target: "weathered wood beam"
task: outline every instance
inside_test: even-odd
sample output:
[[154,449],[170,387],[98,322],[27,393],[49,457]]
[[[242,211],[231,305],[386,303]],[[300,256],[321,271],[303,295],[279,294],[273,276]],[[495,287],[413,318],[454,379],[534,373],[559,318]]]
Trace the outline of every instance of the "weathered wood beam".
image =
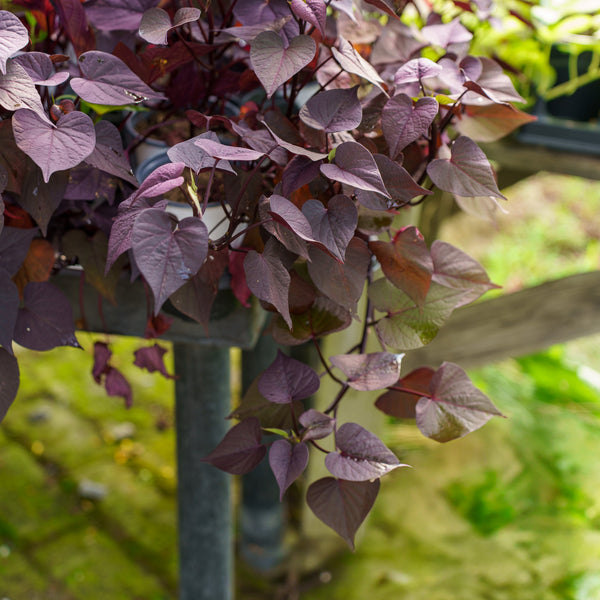
[[478,367],[507,358],[520,356],[542,350],[554,344],[567,342],[577,338],[600,333],[600,270],[567,277],[468,306],[455,311],[432,342],[422,348],[408,352],[404,362],[407,371],[421,365],[437,366],[444,361],[454,362],[466,368]]

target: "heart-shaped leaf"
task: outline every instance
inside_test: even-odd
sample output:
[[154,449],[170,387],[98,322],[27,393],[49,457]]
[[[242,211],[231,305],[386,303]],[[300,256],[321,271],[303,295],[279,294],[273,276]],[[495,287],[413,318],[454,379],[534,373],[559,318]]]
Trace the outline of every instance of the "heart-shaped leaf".
[[0,348],[0,423],[2,422],[6,414],[17,394],[20,380],[20,376],[18,364],[15,357],[10,355],[4,348]]
[[493,196],[499,198],[506,199],[498,189],[490,163],[481,149],[469,138],[465,136],[459,136],[451,146],[451,156],[447,158],[436,158],[427,166],[427,172],[434,184],[443,190],[462,196]]
[[413,198],[420,195],[428,195],[432,193],[431,191],[419,186],[406,170],[396,162],[381,154],[375,154],[374,158],[385,185],[390,195],[393,202],[379,194],[362,190],[357,190],[356,193],[357,200],[364,206],[373,210],[387,210],[395,205],[401,205],[406,203]]
[[246,281],[249,288],[256,297],[274,306],[291,329],[292,325],[288,301],[288,292],[290,284],[290,276],[289,272],[282,263],[277,246],[277,242],[271,237],[267,242],[262,253],[251,250],[244,259],[244,269],[246,276]]
[[328,454],[325,460],[326,467],[334,477],[350,481],[368,481],[378,478],[399,467],[408,465],[401,464],[398,459],[377,436],[355,423],[345,423],[336,432],[336,445],[339,451]]
[[448,243],[436,239],[431,248],[431,255],[433,262],[433,281],[445,286],[465,292],[458,303],[457,307],[473,302],[487,291],[499,287],[491,282],[485,270],[475,259]]
[[371,254],[365,242],[358,238],[352,238],[346,250],[345,261],[342,263],[317,248],[311,248],[309,253],[310,259],[308,266],[309,276],[322,293],[340,305],[350,310],[354,311],[364,289],[364,284],[371,258]]
[[194,144],[209,156],[213,158],[240,161],[254,161],[259,159],[266,153],[259,151],[246,148],[226,145],[214,140],[209,137],[196,136]]
[[416,405],[420,398],[429,394],[429,388],[431,380],[435,374],[435,370],[429,367],[420,367],[399,380],[385,393],[378,398],[375,405],[381,411],[390,416],[401,419],[414,419],[416,416]]
[[299,34],[299,26],[295,19],[290,19],[290,6],[288,0],[237,0],[234,6],[234,14],[237,19],[242,25],[247,26],[266,24],[266,26],[272,27],[273,22],[286,18],[288,19],[283,27],[281,34],[285,37],[287,42]]
[[277,88],[310,63],[315,56],[316,48],[316,43],[310,36],[302,35],[291,38],[288,48],[284,48],[284,42],[280,35],[273,31],[266,31],[256,36],[251,45],[250,56],[253,68],[258,78],[265,89],[269,98],[273,95]]
[[278,351],[276,358],[270,366],[263,372],[258,381],[258,389],[265,398],[274,403],[282,404],[304,399],[312,395],[319,389],[320,379],[314,370],[309,366]]
[[401,66],[396,72],[394,76],[394,84],[401,85],[414,82],[420,82],[425,79],[430,78],[435,78],[442,72],[443,68],[438,64],[427,58],[417,58],[408,61]]
[[20,308],[14,332],[14,341],[28,349],[40,351],[49,350],[58,346],[69,346],[80,347],[75,336],[72,309],[69,299],[57,288],[46,282],[30,282],[24,289],[23,308]]
[[423,306],[431,283],[434,264],[429,250],[421,233],[414,227],[407,227],[397,233],[391,242],[373,241],[369,243],[369,247],[379,262],[386,278],[397,287],[402,290],[419,306]]
[[390,98],[383,109],[381,117],[381,124],[383,133],[388,144],[390,156],[393,160],[409,144],[428,134],[430,126],[438,112],[438,102],[433,98],[427,97],[421,98],[413,105],[412,98],[405,94],[399,94]]
[[395,383],[399,379],[402,358],[405,354],[395,354],[383,352],[364,354],[346,354],[331,356],[330,360],[332,364],[343,372],[348,378],[347,382],[351,387],[360,391],[371,391],[385,388]]
[[206,226],[198,217],[188,217],[174,224],[174,217],[160,209],[150,209],[141,212],[135,221],[131,239],[134,258],[142,274],[153,292],[155,301],[154,314],[158,313],[163,304],[172,293],[182,286],[197,273],[208,255],[208,231]]
[[[19,305],[19,292],[16,285],[14,284],[6,270],[0,268],[0,313],[3,317],[0,321],[0,344],[9,354],[13,354],[12,347],[12,343]],[[0,403],[0,417],[2,416]]]
[[335,164],[323,164],[320,168],[322,173],[331,180],[338,181],[354,188],[376,192],[391,198],[384,184],[373,155],[360,143],[352,141],[341,143],[335,150]]
[[346,40],[342,36],[338,35],[338,48],[332,47],[331,51],[336,62],[346,71],[357,75],[365,79],[379,88],[386,95],[388,94],[382,86],[384,82],[374,67],[359,54],[354,48],[351,43]]
[[339,480],[332,477],[327,477],[318,480],[310,485],[307,491],[306,500],[308,505],[316,516],[340,535],[348,544],[350,548],[354,550],[354,539],[356,532],[372,508],[378,493],[380,485],[380,480],[359,482]]
[[325,246],[330,253],[341,261],[344,261],[347,246],[354,235],[358,220],[358,212],[352,200],[344,195],[336,195],[329,200],[326,208],[321,201],[310,199],[302,205],[302,212],[309,221],[313,236],[319,242]]
[[182,176],[185,164],[181,163],[167,163],[158,167],[147,176],[135,192],[119,205],[119,215],[138,204],[141,199],[151,199],[161,196],[178,187],[184,183],[184,179]]
[[274,194],[269,199],[269,213],[277,222],[282,224],[288,228],[305,241],[312,242],[316,241],[313,236],[311,225],[305,215],[289,200],[281,196]]
[[326,437],[333,433],[335,428],[336,419],[314,409],[310,409],[300,415],[298,419],[301,425],[306,429],[302,431],[302,440],[305,441],[321,439]]
[[269,452],[269,463],[280,490],[280,502],[285,492],[288,488],[302,473],[308,464],[309,454],[308,446],[303,443],[292,444],[286,440],[280,439],[273,442]]
[[322,130],[328,133],[351,130],[359,126],[362,120],[362,108],[357,96],[358,86],[353,88],[325,90],[311,97],[299,112],[299,116],[304,123],[315,129]]
[[213,451],[202,460],[209,463],[218,468],[231,474],[240,475],[250,472],[261,462],[266,453],[266,447],[261,443],[262,437],[262,432],[259,420],[255,417],[248,417],[230,429],[223,439]]
[[33,82],[23,67],[10,58],[6,66],[6,72],[0,75],[0,106],[10,111],[14,111],[27,108],[37,113],[42,117],[46,118],[46,112],[41,102],[40,96]]
[[416,409],[416,422],[421,432],[426,436],[440,442],[446,442],[463,436],[481,427],[493,416],[503,416],[501,412],[494,406],[487,396],[474,386],[462,368],[455,364],[444,362],[432,378],[429,388],[429,394],[424,395],[419,399]]
[[[505,73],[500,65],[491,59],[483,57],[478,58],[482,67],[482,71],[476,82],[472,81],[465,82],[464,87],[472,91],[476,95],[484,96],[496,103],[517,102],[525,102],[525,100],[517,93],[510,77]],[[472,103],[470,98],[465,98],[467,104]]]
[[282,177],[282,193],[284,197],[290,197],[292,193],[308,183],[320,176],[320,163],[316,162],[305,156],[298,155],[293,157],[284,170]]
[[129,162],[124,153],[122,139],[117,127],[108,121],[104,120],[99,120],[95,126],[96,142],[94,150],[85,160],[86,163],[104,172],[118,177],[128,182],[137,187],[138,183],[135,177],[133,176]]
[[381,342],[397,350],[408,350],[418,348],[428,343],[436,336],[439,329],[448,318],[463,296],[464,291],[448,288],[432,282],[423,307],[418,306],[406,293],[401,291],[385,279],[379,279],[370,286],[368,293],[376,309],[388,314],[378,321],[375,328]]
[[174,145],[166,152],[169,158],[173,163],[180,162],[197,173],[204,170],[215,168],[218,170],[228,171],[236,175],[236,173],[229,161],[214,158],[197,144],[196,141],[202,139],[208,139],[219,144],[218,136],[212,131],[208,131],[204,133],[180,143]]
[[48,182],[52,173],[74,167],[91,154],[95,146],[95,131],[93,123],[89,116],[79,111],[74,111],[63,115],[55,125],[48,120],[42,118],[36,113],[30,110],[20,109],[13,116],[13,129],[17,145],[24,152],[41,168],[45,183]]
[[200,10],[196,8],[183,7],[176,11],[172,24],[168,13],[163,8],[155,7],[148,10],[143,14],[139,29],[139,35],[146,41],[152,44],[163,45],[167,45],[167,35],[170,30],[184,24],[198,20],[201,14]]
[[13,54],[28,44],[29,40],[29,34],[27,29],[16,15],[6,10],[0,10],[0,73],[6,74],[7,59]]
[[69,73],[66,71],[55,72],[53,63],[48,54],[41,52],[26,52],[13,58],[13,61],[23,67],[32,80],[34,84],[46,86],[56,86],[65,82],[69,77]]
[[289,23],[292,19],[291,14],[268,22],[261,22],[255,25],[244,25],[231,27],[219,30],[219,36],[225,35],[224,39],[216,38],[215,43],[229,43],[231,40],[230,36],[239,41],[251,44],[256,37],[261,33],[265,31],[270,30],[277,32],[281,31],[285,25]]
[[290,5],[293,13],[299,18],[313,25],[320,33],[324,37],[326,36],[325,31],[327,6],[325,0],[292,0]]
[[113,31],[118,30],[123,31],[134,32],[138,30],[142,17],[144,12],[157,4],[157,0],[88,0],[85,4],[86,13],[91,23],[98,29],[105,31]]
[[162,100],[166,97],[156,92],[142,81],[124,62],[115,56],[101,51],[89,51],[79,56],[79,65],[83,78],[72,78],[70,82],[72,88],[82,99],[90,103],[119,106],[134,103],[139,103],[150,100]]

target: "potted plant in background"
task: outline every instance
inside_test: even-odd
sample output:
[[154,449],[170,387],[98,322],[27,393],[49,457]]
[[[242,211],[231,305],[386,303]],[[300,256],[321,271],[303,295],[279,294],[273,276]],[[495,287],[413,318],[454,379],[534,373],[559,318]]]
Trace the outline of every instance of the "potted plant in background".
[[[235,414],[241,420],[205,460],[233,474],[247,473],[267,455],[282,495],[311,461],[324,456],[329,475],[309,485],[306,499],[314,513],[353,546],[355,533],[375,501],[381,476],[404,465],[375,435],[360,424],[336,420],[348,390],[382,391],[376,406],[390,415],[415,417],[424,435],[443,442],[463,436],[501,413],[456,364],[401,374],[402,354],[429,342],[453,311],[494,287],[478,263],[450,244],[424,239],[414,224],[420,207],[437,187],[461,200],[491,207],[504,198],[477,140],[508,133],[528,118],[510,105],[523,100],[496,61],[468,54],[472,33],[458,17],[448,20],[435,11],[423,13],[410,3],[340,0],[245,0],[198,3],[104,0],[21,1],[0,12],[0,216],[0,418],[4,416],[17,392],[19,374],[12,343],[39,350],[77,343],[69,301],[51,282],[67,267],[78,262],[88,280],[110,301],[119,277],[142,278],[147,291],[149,336],[167,328],[166,306],[208,326],[219,283],[226,272],[237,300],[247,306],[255,297],[270,314],[269,334],[282,346],[314,343],[321,361],[317,369],[279,352]],[[136,181],[120,138],[125,124],[142,106],[153,119],[148,130],[162,121],[185,126],[185,138],[171,139],[165,161]],[[132,398],[123,377],[110,365],[108,348],[96,345],[94,374],[110,394]],[[360,322],[356,342],[326,357],[319,342]],[[322,412],[304,407],[302,401],[319,389],[323,375],[338,386]],[[137,354],[136,365],[165,372],[160,345]],[[218,205],[225,225],[217,232],[206,224],[207,208]],[[484,3],[476,1],[459,5],[480,20],[489,17]],[[266,429],[279,437],[266,445],[261,436]]]

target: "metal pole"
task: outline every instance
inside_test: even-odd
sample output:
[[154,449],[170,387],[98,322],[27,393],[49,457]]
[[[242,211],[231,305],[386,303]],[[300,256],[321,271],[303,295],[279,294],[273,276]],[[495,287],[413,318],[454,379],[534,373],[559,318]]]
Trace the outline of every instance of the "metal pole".
[[225,418],[230,411],[230,367],[229,348],[174,342],[175,372],[180,376],[176,383],[176,412],[178,491],[180,600],[233,600],[233,531],[231,497],[231,476],[200,460],[212,451],[225,435],[229,425]]

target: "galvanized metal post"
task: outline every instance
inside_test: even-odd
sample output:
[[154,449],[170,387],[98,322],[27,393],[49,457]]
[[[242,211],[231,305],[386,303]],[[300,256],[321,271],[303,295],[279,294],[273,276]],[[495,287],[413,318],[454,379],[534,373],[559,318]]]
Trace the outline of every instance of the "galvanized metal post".
[[233,532],[231,498],[231,476],[201,461],[221,440],[230,426],[225,418],[230,411],[230,369],[229,348],[177,342],[173,344],[176,373],[180,376],[176,383],[176,406],[180,587],[180,600],[233,600]]

